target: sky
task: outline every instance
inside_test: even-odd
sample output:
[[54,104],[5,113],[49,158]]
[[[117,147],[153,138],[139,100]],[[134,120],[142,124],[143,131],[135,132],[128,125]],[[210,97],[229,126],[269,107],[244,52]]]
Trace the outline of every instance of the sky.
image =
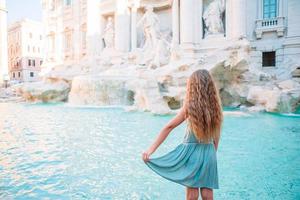
[[42,15],[41,0],[6,0],[6,4],[8,12],[8,24],[10,24],[15,21],[19,20],[23,18],[29,18],[29,19],[41,21],[42,19]]

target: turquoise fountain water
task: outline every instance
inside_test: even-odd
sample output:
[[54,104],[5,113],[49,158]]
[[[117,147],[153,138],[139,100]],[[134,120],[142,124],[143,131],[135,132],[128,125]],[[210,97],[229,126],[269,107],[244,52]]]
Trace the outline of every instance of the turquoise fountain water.
[[[63,104],[53,105],[38,104],[34,105],[10,104],[0,104],[0,199],[95,199],[108,200],[112,199],[129,200],[141,199],[166,200],[184,199],[185,189],[181,186],[159,177],[146,166],[141,159],[141,152],[148,147],[162,127],[172,116],[155,116],[149,113],[131,112],[126,112],[118,108],[81,108],[69,107]],[[246,116],[226,115],[218,154],[219,168],[220,189],[215,191],[215,199],[228,199],[232,200],[251,199],[285,199],[300,199],[300,115],[279,115],[262,113]],[[175,129],[154,155],[158,156],[171,150],[182,141],[185,126],[183,125]]]

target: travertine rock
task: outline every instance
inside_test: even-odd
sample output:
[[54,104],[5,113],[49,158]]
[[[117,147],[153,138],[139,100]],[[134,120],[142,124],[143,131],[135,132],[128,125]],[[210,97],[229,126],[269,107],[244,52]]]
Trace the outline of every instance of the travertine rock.
[[[251,112],[265,110],[269,112],[291,112],[295,110],[300,100],[300,83],[291,78],[291,74],[297,65],[290,60],[284,70],[278,70],[278,75],[275,70],[265,71],[255,63],[252,63],[249,52],[249,42],[242,40],[238,40],[223,46],[215,50],[204,53],[199,59],[184,58],[181,54],[180,59],[173,59],[168,64],[155,69],[151,69],[147,66],[137,64],[131,56],[134,55],[115,54],[110,57],[109,64],[100,59],[100,62],[96,62],[90,67],[86,64],[68,67],[66,66],[52,70],[45,77],[44,82],[34,83],[28,85],[24,85],[20,90],[23,96],[28,100],[34,101],[39,100],[47,102],[50,101],[64,101],[68,98],[68,102],[72,104],[89,105],[127,105],[129,110],[139,110],[148,111],[159,114],[172,113],[181,107],[184,101],[187,79],[196,69],[206,69],[210,71],[219,89],[223,105],[228,106],[241,107]],[[72,86],[71,91],[68,96],[70,83]]]
[[25,83],[17,87],[16,92],[28,101],[33,102],[52,102],[67,101],[68,97],[68,94],[70,90],[70,86],[67,82],[63,81],[59,81],[55,82],[51,82],[53,83],[47,82],[41,82]]
[[90,105],[97,105],[101,106],[108,105],[129,105],[134,104],[130,98],[131,94],[128,89],[124,86],[126,86],[126,82],[129,78],[125,77],[111,76],[91,76],[84,75],[86,76],[78,76],[73,79],[72,83],[72,87],[69,96],[69,104]]
[[280,89],[276,87],[272,88],[268,88],[261,86],[254,86],[250,88],[247,98],[247,101],[255,105],[262,106],[264,107],[266,111],[271,112],[291,112],[295,111],[297,106],[300,101],[300,87],[298,88],[293,88],[289,90],[280,90]]

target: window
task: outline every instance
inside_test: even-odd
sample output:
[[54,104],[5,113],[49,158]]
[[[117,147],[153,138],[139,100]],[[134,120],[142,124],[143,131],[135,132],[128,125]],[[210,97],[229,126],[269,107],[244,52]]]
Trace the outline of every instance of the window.
[[65,5],[68,6],[72,4],[72,0],[65,0]]
[[273,18],[277,16],[277,0],[263,0],[263,15],[264,19]]
[[32,66],[35,66],[35,60],[32,60]]
[[28,62],[28,66],[31,66],[31,60],[29,58]]
[[262,66],[265,67],[272,67],[276,66],[276,52],[274,51],[270,52],[263,52],[262,55]]
[[15,73],[13,71],[13,78],[15,78]]
[[34,72],[30,72],[30,77],[34,77]]
[[18,77],[21,77],[21,72],[18,72]]
[[40,66],[44,63],[42,62],[44,61],[40,60]]

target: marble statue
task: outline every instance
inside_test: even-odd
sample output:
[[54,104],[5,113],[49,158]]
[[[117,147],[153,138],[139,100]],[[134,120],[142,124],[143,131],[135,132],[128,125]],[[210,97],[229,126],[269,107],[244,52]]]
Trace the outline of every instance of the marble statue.
[[112,17],[109,17],[107,21],[106,27],[105,28],[103,34],[104,47],[107,48],[114,48],[114,26]]
[[139,27],[143,24],[143,28],[145,40],[143,47],[144,50],[152,50],[156,45],[160,36],[159,19],[155,13],[153,11],[153,7],[151,6],[147,6],[146,8],[146,12],[137,24],[137,27]]
[[224,33],[224,25],[222,20],[222,16],[225,11],[225,1],[223,0],[213,0],[207,7],[204,11],[203,16],[205,27],[205,36],[211,35],[222,34]]
[[162,35],[160,39],[159,38],[157,44],[153,50],[154,53],[153,58],[150,63],[149,67],[154,69],[163,65],[164,65],[168,64],[170,57],[171,45],[170,38],[168,38],[169,33],[162,34]]
[[137,24],[137,27],[140,27],[142,25],[144,33],[145,40],[144,44],[141,49],[141,51],[139,57],[140,57],[138,63],[142,65],[146,65],[151,68],[155,68],[159,67],[168,63],[169,56],[170,52],[169,48],[170,44],[166,35],[163,34],[160,30],[160,22],[158,16],[153,12],[153,8],[152,6],[148,6],[146,7],[146,11],[145,13]]

